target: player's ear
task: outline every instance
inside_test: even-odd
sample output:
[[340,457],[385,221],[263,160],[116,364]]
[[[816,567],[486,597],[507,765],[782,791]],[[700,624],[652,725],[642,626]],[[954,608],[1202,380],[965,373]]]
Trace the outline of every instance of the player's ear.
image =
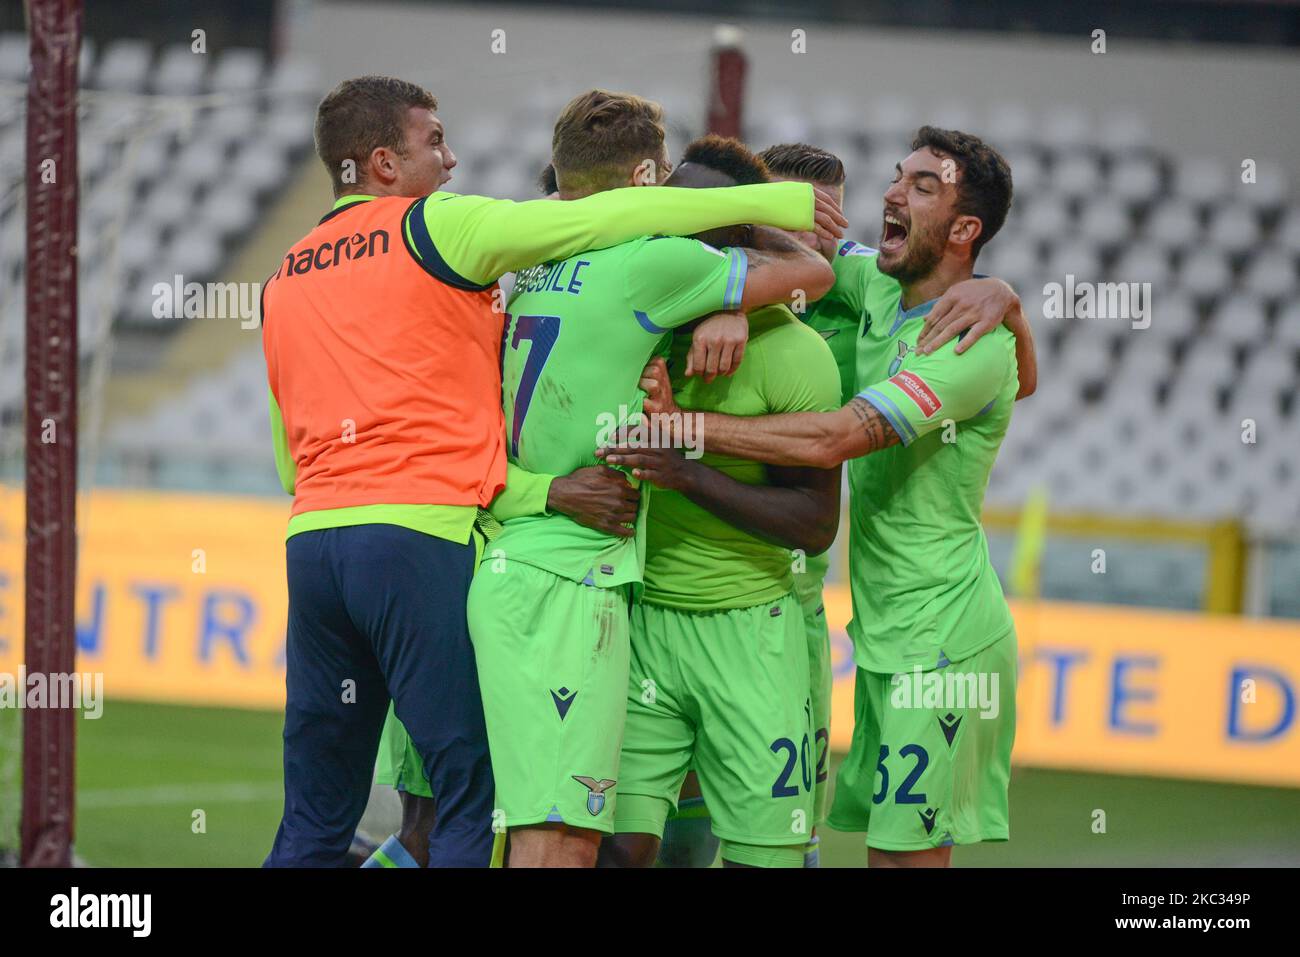
[[369,156],[368,171],[374,181],[389,185],[395,182],[399,176],[398,159],[396,152],[387,147],[380,146],[374,149]]
[[658,185],[659,168],[658,164],[654,159],[646,158],[639,163],[631,175],[629,186],[651,186]]
[[949,230],[948,241],[963,245],[968,245],[974,242],[982,232],[982,222],[978,217],[971,215],[959,215],[954,220]]

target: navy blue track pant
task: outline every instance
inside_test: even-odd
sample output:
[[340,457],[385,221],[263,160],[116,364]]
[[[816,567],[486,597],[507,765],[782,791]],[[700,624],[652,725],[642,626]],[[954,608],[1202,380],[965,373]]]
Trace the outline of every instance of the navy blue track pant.
[[390,699],[424,761],[437,808],[437,821],[430,837],[429,867],[488,866],[492,847],[491,817],[494,788],[475,660],[467,626],[466,601],[476,559],[475,541],[463,545],[394,525],[373,524],[302,532],[286,541],[289,601],[284,746],[284,813],[266,866],[341,866],[368,799],[380,735]]

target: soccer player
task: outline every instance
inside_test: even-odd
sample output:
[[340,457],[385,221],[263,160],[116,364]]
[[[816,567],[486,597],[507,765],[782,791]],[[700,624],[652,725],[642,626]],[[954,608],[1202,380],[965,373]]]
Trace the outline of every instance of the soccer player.
[[[858,395],[838,411],[745,418],[705,411],[702,426],[707,451],[791,466],[829,467],[851,459],[851,575],[854,615],[849,628],[858,669],[852,746],[839,775],[829,823],[838,829],[866,831],[870,866],[948,866],[952,845],[1008,838],[1007,784],[1015,723],[1016,640],[1013,622],[991,563],[979,516],[987,481],[1019,390],[1014,336],[999,325],[958,357],[953,342],[921,356],[916,347],[925,319],[946,289],[971,276],[978,251],[1000,230],[1012,200],[1012,174],[1001,156],[973,135],[922,126],[884,197],[882,236],[878,255],[837,257],[836,272],[852,272],[846,287],[869,318],[858,345]],[[644,380],[648,411],[669,415],[678,412],[667,370],[656,360]],[[621,447],[605,453],[605,460],[649,479],[662,460],[661,453]],[[924,682],[927,695],[906,693]],[[930,699],[937,681],[943,694]]]
[[[606,864],[647,867],[654,862],[667,817],[676,804],[687,772],[694,768],[727,866],[801,866],[811,818],[813,774],[807,648],[799,606],[792,592],[791,548],[818,553],[832,542],[838,517],[839,469],[768,468],[751,461],[707,456],[697,461],[677,455],[643,476],[656,485],[648,510],[645,592],[632,611],[632,659],[615,836],[601,848]],[[675,377],[698,408],[715,408],[739,414],[836,408],[839,381],[826,344],[781,304],[751,312],[749,340],[740,369],[727,381],[685,380],[687,338],[674,336],[670,359]],[[689,145],[669,184],[701,187],[767,181],[764,165],[737,141],[710,136]],[[754,227],[749,242],[766,249],[813,251],[781,231]],[[734,246],[738,236],[710,236],[707,241]],[[826,290],[803,287],[810,299]]]
[[[1015,334],[1021,385],[1020,398],[1032,393],[1037,376],[1032,333],[1013,290],[1000,280],[975,278],[957,286],[963,296],[987,296],[994,307],[981,313],[971,309],[964,320],[948,309],[932,310],[919,340],[924,345],[931,338],[936,349],[955,334],[966,333],[956,351],[968,346],[1001,320]],[[822,595],[829,564],[828,553],[807,557],[805,570],[796,572],[795,580],[808,631],[819,771],[816,784],[815,822],[824,824],[830,789],[825,764],[830,728],[832,675],[829,638]],[[841,404],[848,404],[856,393],[856,352],[858,333],[865,319],[854,294],[856,274],[852,267],[842,270],[832,291],[808,307],[799,317],[823,336],[836,360],[841,382]],[[805,182],[830,192],[842,206],[846,177],[842,161],[832,153],[806,143],[772,145],[760,154],[776,181]],[[803,242],[822,250],[833,263],[835,256],[870,255],[875,251],[851,240],[822,241],[814,231],[798,235]],[[818,866],[818,836],[814,829],[806,857],[806,866]],[[935,330],[933,337],[928,336],[930,320],[950,316],[948,327]],[[999,321],[996,304],[1005,303],[1005,312]]]
[[365,803],[384,714],[391,700],[423,759],[439,815],[429,839],[431,866],[486,865],[491,845],[492,780],[482,709],[464,603],[482,539],[475,529],[478,511],[500,492],[507,476],[498,359],[504,317],[494,307],[495,279],[508,271],[661,230],[682,233],[755,219],[793,228],[837,228],[843,218],[811,189],[780,184],[712,193],[663,190],[651,199],[622,189],[574,203],[515,203],[444,192],[455,163],[431,94],[416,85],[383,76],[345,80],[321,102],[316,119],[316,148],[332,179],[337,203],[318,226],[294,246],[263,289],[262,314],[278,472],[295,497],[286,545],[289,604],[286,657],[285,806],[267,865],[338,865],[343,861]]
[[[493,501],[489,509],[497,524],[514,516],[562,513],[581,524],[611,535],[629,534],[623,522],[635,520],[639,492],[616,471],[601,467],[583,467],[567,476],[550,476],[526,472],[507,461],[507,487]],[[395,788],[402,804],[400,828],[371,853],[361,866],[371,868],[419,868],[428,866],[428,838],[436,819],[436,808],[428,782],[423,775],[423,762],[390,706],[381,737],[375,784]],[[559,198],[553,165],[547,164],[537,178],[537,187],[545,198]]]
[[[508,866],[593,866],[602,834],[610,833],[621,791],[619,764],[629,678],[628,604],[643,575],[645,493],[638,512],[624,516],[632,526],[623,536],[595,531],[558,514],[512,517],[492,542],[470,590],[469,613],[497,791],[496,818],[509,830]],[[630,242],[542,264],[519,272],[509,305],[503,349],[503,402],[510,461],[533,473],[554,473],[594,464],[599,439],[640,416],[640,372],[665,334],[714,312],[753,308],[787,299],[802,288],[817,296],[830,287],[834,273],[815,251],[790,242],[775,250],[733,246],[724,251],[690,238],[646,236]],[[661,108],[639,97],[594,90],[571,100],[556,123],[552,157],[561,200],[570,201],[629,184],[654,187],[670,172]],[[727,314],[693,328],[734,320]]]

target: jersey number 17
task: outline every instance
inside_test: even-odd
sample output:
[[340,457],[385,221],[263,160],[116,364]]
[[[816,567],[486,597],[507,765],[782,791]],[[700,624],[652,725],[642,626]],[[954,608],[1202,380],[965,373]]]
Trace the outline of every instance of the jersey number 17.
[[[513,319],[513,331],[509,340],[509,348],[518,351],[522,340],[528,340],[531,344],[516,390],[512,420],[510,455],[517,459],[520,434],[535,388],[544,366],[558,337],[561,317],[542,315],[521,315]],[[506,328],[511,329],[512,318],[507,313]]]

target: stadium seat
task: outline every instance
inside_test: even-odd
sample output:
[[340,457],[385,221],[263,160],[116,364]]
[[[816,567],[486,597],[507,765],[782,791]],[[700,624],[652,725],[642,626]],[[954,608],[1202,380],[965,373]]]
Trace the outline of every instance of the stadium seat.
[[1208,203],[1220,197],[1226,190],[1229,184],[1229,167],[1225,161],[1208,157],[1191,157],[1177,161],[1175,166],[1174,189],[1178,195],[1198,204]]
[[119,39],[108,44],[102,54],[95,75],[95,86],[105,90],[120,92],[143,92],[147,83],[148,74],[153,56],[153,50],[146,41],[138,40]]
[[271,70],[267,85],[270,92],[282,101],[297,97],[317,96],[321,91],[321,80],[318,69],[312,62],[286,57],[276,62]]
[[1181,250],[1199,243],[1202,232],[1198,214],[1195,208],[1189,201],[1174,199],[1161,204],[1150,212],[1144,233],[1153,241],[1170,250]]
[[1292,296],[1296,290],[1296,279],[1295,256],[1280,249],[1265,249],[1253,252],[1247,263],[1242,283],[1244,288],[1268,299],[1279,299]]
[[1276,318],[1273,333],[1273,340],[1276,346],[1293,350],[1300,348],[1300,303],[1291,303],[1283,308]]
[[1023,213],[1019,225],[1019,232],[1030,240],[1055,240],[1065,234],[1073,221],[1065,200],[1057,196],[1043,195],[1032,203]]
[[1225,254],[1215,249],[1205,246],[1201,246],[1192,250],[1183,257],[1179,270],[1178,279],[1183,288],[1197,298],[1221,294],[1230,285],[1232,278],[1232,270]]
[[1096,141],[1111,153],[1128,154],[1142,150],[1149,145],[1151,136],[1151,126],[1139,110],[1127,107],[1119,107],[1108,110],[1098,120]]
[[1239,166],[1233,175],[1229,196],[1233,202],[1239,202],[1265,213],[1284,207],[1290,195],[1290,182],[1285,168],[1280,161],[1260,157],[1256,162],[1254,182],[1243,182],[1243,172]]
[[1160,296],[1152,303],[1151,327],[1143,332],[1143,337],[1153,337],[1168,341],[1188,339],[1199,329],[1199,315],[1195,304],[1187,294],[1181,291],[1174,291]]
[[1163,180],[1159,164],[1153,158],[1146,156],[1131,156],[1120,161],[1112,168],[1109,180],[1112,192],[1121,200],[1131,204],[1145,204],[1158,195]]
[[266,144],[249,142],[233,156],[229,164],[229,178],[232,183],[237,183],[241,188],[255,192],[260,192],[283,180],[289,172],[288,161],[284,154],[267,148]]
[[[1067,341],[1063,351],[1061,364],[1063,376],[1067,379],[1079,383],[1098,381],[1105,377],[1112,364],[1110,342],[1098,334],[1073,334]],[[1075,320],[1086,323],[1096,323],[1100,320]]]
[[1208,242],[1221,249],[1233,254],[1242,253],[1258,244],[1260,233],[1260,227],[1257,215],[1253,209],[1236,202],[1229,202],[1217,207],[1211,212],[1204,236]]
[[174,96],[185,96],[194,94],[202,89],[208,58],[205,54],[195,53],[188,44],[179,44],[166,48],[150,78],[149,87],[155,93]]
[[1102,181],[1101,164],[1095,155],[1082,152],[1066,154],[1058,160],[1052,172],[1051,183],[1054,192],[1068,199],[1081,199],[1086,201],[1097,197]]
[[1115,195],[1103,195],[1097,198],[1087,200],[1082,204],[1079,222],[1079,232],[1082,237],[1100,246],[1117,246],[1124,243],[1132,229],[1132,222],[1127,205]]
[[198,186],[216,181],[226,172],[226,143],[209,130],[203,129],[181,147],[174,160],[175,173],[182,181]]
[[29,42],[25,34],[17,32],[8,32],[0,35],[0,81],[15,83],[25,82],[28,70]]
[[1101,256],[1097,245],[1090,240],[1081,238],[1071,238],[1055,244],[1050,248],[1045,267],[1045,273],[1052,281],[1063,281],[1065,276],[1072,275],[1079,281],[1097,282],[1100,278],[1101,268]]
[[1168,254],[1161,249],[1150,244],[1134,243],[1123,252],[1110,271],[1111,278],[1115,281],[1130,282],[1151,282],[1154,288],[1164,288],[1169,281],[1172,272]]
[[1280,349],[1264,344],[1254,350],[1248,358],[1237,381],[1237,387],[1250,391],[1262,389],[1274,394],[1280,394],[1285,390],[1293,386],[1297,378],[1296,353],[1291,349]]
[[1041,142],[1047,147],[1062,154],[1067,154],[1080,150],[1091,149],[1095,139],[1091,119],[1083,109],[1067,104],[1058,104],[1056,108],[1048,111],[1042,122],[1041,131]]
[[865,130],[869,136],[885,139],[896,139],[909,137],[915,130],[917,125],[916,118],[917,114],[914,105],[901,98],[883,92],[870,99],[864,122]]
[[233,185],[229,188],[211,191],[199,208],[198,219],[224,238],[242,233],[256,220],[258,209],[251,192],[239,191],[237,186]]
[[238,93],[250,91],[257,87],[262,79],[265,65],[261,50],[234,47],[225,49],[219,54],[210,85],[213,92]]
[[1265,305],[1259,298],[1246,294],[1237,294],[1229,297],[1217,307],[1210,329],[1215,339],[1229,346],[1254,346],[1267,340],[1270,332]]
[[[1023,103],[1016,101],[1003,101],[993,106],[989,112],[988,127],[988,140],[1003,149],[1004,155],[1022,145],[1034,141],[1035,121],[1033,115]],[[1017,178],[1016,185],[1019,189],[1018,170],[1014,174]]]
[[[261,138],[282,148],[301,148],[311,144],[312,140],[314,119],[310,113],[298,108],[283,107],[274,110],[264,118]],[[538,163],[536,167],[539,171],[543,163]]]
[[1189,387],[1193,389],[1204,390],[1222,388],[1228,384],[1235,372],[1235,364],[1230,353],[1214,342],[1207,340],[1195,342],[1183,361],[1179,378],[1179,388]]

